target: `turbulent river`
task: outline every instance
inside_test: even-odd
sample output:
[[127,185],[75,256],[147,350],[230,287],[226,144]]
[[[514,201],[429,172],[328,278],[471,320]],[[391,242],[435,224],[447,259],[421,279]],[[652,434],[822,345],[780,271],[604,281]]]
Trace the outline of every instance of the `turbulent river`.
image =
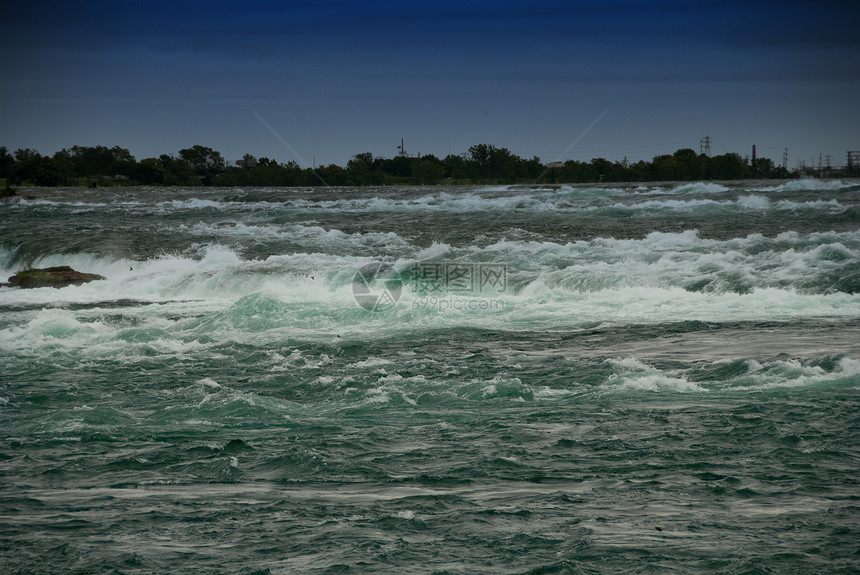
[[432,574],[663,573],[850,573],[860,568],[860,181],[805,181],[619,185],[285,189],[25,189],[0,207],[0,281],[26,268],[68,265],[107,279],[65,288],[0,288],[0,567],[4,573],[423,573]]

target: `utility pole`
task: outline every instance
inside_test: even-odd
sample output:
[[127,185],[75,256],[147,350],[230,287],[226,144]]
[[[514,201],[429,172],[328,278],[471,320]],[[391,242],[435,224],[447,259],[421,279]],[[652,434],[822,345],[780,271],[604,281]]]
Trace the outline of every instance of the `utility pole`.
[[710,136],[705,136],[700,142],[700,153],[710,158],[710,146],[711,140]]
[[849,176],[854,175],[860,165],[860,151],[848,151],[846,154],[846,163],[847,171]]

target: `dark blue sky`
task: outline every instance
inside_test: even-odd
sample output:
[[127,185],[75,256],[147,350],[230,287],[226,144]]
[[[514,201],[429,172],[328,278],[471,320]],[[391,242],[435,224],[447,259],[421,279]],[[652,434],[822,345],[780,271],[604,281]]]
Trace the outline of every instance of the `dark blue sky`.
[[846,150],[860,150],[860,10],[844,2],[698,1],[483,2],[222,2],[55,2],[6,0],[0,21],[4,73],[0,74],[0,144],[12,149],[31,147],[47,155],[71,145],[120,145],[140,159],[199,144],[214,147],[232,162],[246,153],[288,161],[343,164],[357,152],[392,157],[403,137],[408,152],[445,156],[481,142],[506,147],[524,157],[538,156],[543,160],[607,158],[639,160],[687,146],[698,151],[701,138],[711,136],[713,154],[737,152],[747,156],[755,143],[759,154],[781,163],[784,148],[789,148],[790,164],[818,162],[819,154],[832,154],[834,163],[843,164]]

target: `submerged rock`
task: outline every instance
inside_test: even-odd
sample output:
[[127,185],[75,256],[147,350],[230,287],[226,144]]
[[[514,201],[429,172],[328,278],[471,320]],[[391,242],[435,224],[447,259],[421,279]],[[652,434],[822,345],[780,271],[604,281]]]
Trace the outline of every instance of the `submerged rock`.
[[106,277],[96,274],[79,272],[68,266],[57,266],[48,268],[24,270],[9,278],[8,286],[24,288],[52,287],[59,288],[74,285],[79,285],[96,280],[104,280]]

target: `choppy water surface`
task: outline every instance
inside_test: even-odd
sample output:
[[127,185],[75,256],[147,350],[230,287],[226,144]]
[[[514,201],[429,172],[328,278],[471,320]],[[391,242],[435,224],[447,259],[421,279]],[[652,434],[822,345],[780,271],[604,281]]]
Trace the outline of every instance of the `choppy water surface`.
[[[7,573],[665,573],[850,573],[860,568],[860,414],[860,183],[848,180],[606,186],[335,189],[30,189],[0,208],[0,280],[24,268],[65,265],[106,276],[105,281],[60,289],[0,289],[0,567]],[[398,283],[355,273],[381,264]],[[362,308],[355,294],[379,301],[375,312]]]

